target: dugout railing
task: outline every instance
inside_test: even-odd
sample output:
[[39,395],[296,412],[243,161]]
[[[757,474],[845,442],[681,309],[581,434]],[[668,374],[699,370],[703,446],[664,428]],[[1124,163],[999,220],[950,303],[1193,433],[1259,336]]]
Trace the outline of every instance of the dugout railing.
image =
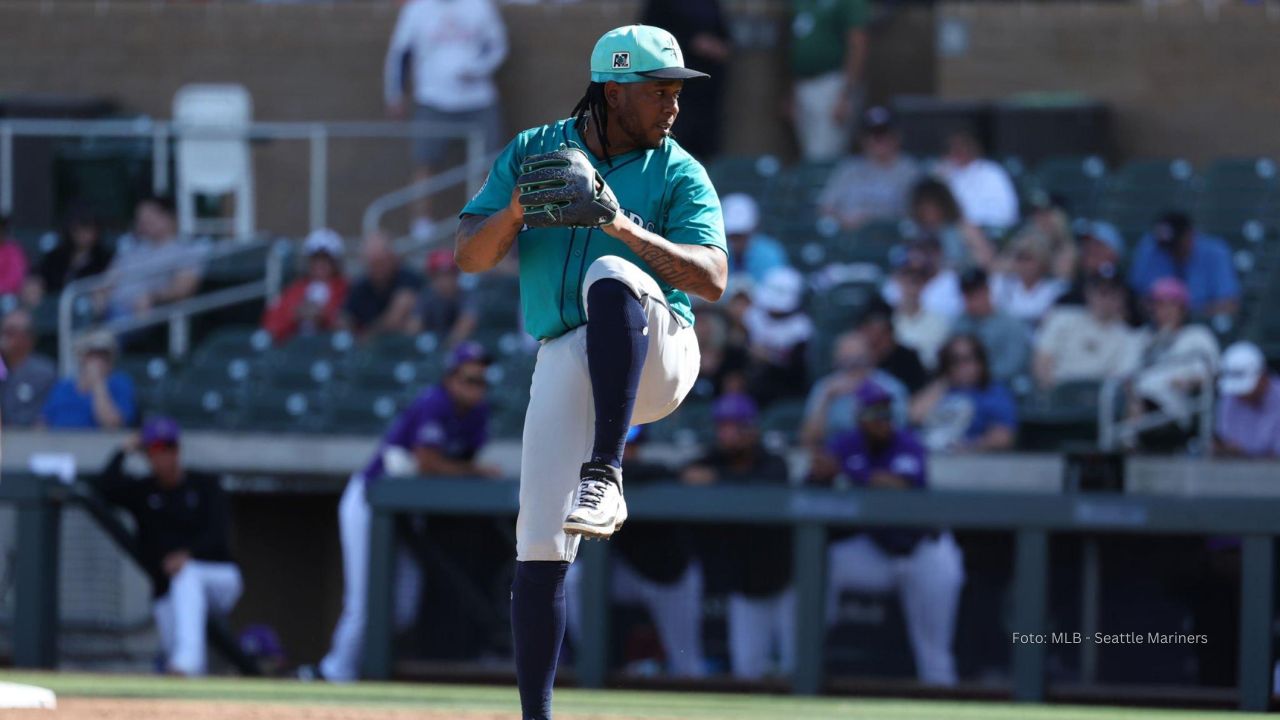
[[[1102,493],[1048,494],[940,491],[896,492],[775,487],[690,487],[673,485],[638,487],[627,492],[631,519],[703,523],[784,524],[793,527],[793,579],[796,596],[797,661],[791,684],[795,694],[816,694],[824,690],[825,597],[826,547],[830,529],[845,526],[935,527],[1010,532],[1014,536],[1013,631],[1035,638],[1048,637],[1049,537],[1054,534],[1242,535],[1242,554],[1238,707],[1248,711],[1264,711],[1270,706],[1272,671],[1272,616],[1274,605],[1274,539],[1280,532],[1280,499],[1189,497]],[[432,478],[429,482],[383,482],[369,492],[372,509],[368,611],[364,674],[369,679],[391,678],[394,646],[391,616],[393,592],[395,521],[398,515],[515,515],[518,505],[518,486],[482,480]],[[582,603],[585,627],[608,628],[608,544],[585,541],[576,560],[583,565]],[[1018,702],[1041,702],[1047,698],[1047,641],[1015,642],[1011,638],[1012,696]],[[577,654],[577,679],[582,686],[596,688],[605,685],[609,654],[608,632],[586,633]]]

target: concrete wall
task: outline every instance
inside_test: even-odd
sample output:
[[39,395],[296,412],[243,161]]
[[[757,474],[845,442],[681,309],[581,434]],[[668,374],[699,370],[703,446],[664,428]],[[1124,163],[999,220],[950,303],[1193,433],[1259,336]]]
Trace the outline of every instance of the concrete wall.
[[1186,156],[1198,161],[1217,156],[1263,154],[1280,157],[1280,135],[1274,131],[1280,112],[1280,25],[1259,5],[1224,3],[1216,20],[1206,17],[1199,2],[1163,7],[1155,14],[1144,12],[1142,3],[1046,3],[946,2],[937,8],[941,34],[962,40],[964,48],[954,54],[939,52],[938,93],[949,98],[990,98],[1025,92],[1076,91],[1114,105],[1117,146],[1125,156]]

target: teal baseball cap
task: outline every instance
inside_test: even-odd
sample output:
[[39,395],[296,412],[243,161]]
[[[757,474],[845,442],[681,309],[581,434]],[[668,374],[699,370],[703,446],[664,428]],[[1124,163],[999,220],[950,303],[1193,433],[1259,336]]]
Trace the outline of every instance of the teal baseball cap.
[[710,77],[705,73],[689,69],[684,66],[683,55],[675,38],[667,31],[657,27],[636,24],[620,27],[605,33],[597,42],[591,55],[591,81],[596,82],[609,82],[630,83],[654,80],[679,80]]

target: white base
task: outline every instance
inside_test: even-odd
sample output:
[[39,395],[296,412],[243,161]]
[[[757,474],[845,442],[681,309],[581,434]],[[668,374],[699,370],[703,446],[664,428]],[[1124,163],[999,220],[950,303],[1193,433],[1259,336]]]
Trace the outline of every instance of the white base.
[[51,690],[34,686],[3,682],[0,682],[0,708],[13,709],[17,708],[32,709],[56,709],[56,696]]

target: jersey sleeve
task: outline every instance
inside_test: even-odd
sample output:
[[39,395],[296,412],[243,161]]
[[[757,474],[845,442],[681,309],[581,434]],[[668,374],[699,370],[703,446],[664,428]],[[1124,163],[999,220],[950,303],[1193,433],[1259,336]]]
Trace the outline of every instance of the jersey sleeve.
[[675,181],[665,223],[664,236],[669,241],[680,244],[712,246],[728,253],[719,198],[704,168],[693,161],[683,165]]
[[461,211],[460,216],[470,215],[489,216],[508,206],[519,172],[519,166],[524,154],[525,140],[523,135],[517,135],[503,150],[496,159],[482,186]]

